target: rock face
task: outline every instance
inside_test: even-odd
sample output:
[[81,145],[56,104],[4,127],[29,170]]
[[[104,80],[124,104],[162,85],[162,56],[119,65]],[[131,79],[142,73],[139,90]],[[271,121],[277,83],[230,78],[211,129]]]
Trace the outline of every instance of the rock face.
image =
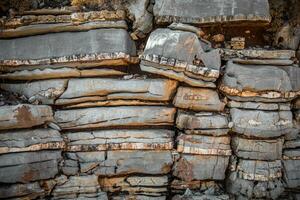
[[242,21],[257,23],[255,24],[263,23],[267,23],[271,20],[269,13],[269,5],[267,0],[255,0],[250,2],[246,0],[240,0],[220,1],[216,0],[192,1],[184,2],[186,1],[170,0],[156,0],[154,8],[154,14],[156,23],[160,24],[174,22],[178,22],[196,24],[209,24],[227,22],[244,22]]
[[[300,72],[296,52],[298,35],[291,35],[291,29],[297,29],[297,24],[290,22],[294,15],[288,12],[278,16],[274,6],[284,10],[286,6],[265,0],[124,0],[57,0],[53,1],[3,0],[0,5],[0,199],[99,200],[194,200],[299,199],[300,189],[300,97]],[[277,18],[288,20],[290,25],[277,29]],[[283,49],[277,50],[271,43],[294,50]],[[16,4],[11,8],[5,9],[9,5]],[[65,6],[55,8],[50,5]],[[271,20],[272,13],[272,24],[266,26]]]

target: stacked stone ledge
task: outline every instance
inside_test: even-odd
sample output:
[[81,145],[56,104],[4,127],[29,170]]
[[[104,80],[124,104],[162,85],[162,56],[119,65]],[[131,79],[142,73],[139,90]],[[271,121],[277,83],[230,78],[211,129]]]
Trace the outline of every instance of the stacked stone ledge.
[[[284,143],[285,138],[288,140],[295,137],[298,133],[297,126],[293,118],[290,102],[299,94],[299,80],[295,77],[299,77],[299,68],[290,64],[289,60],[291,57],[287,52],[273,51],[259,51],[254,58],[247,51],[248,57],[230,59],[227,63],[226,69],[219,88],[229,99],[227,106],[230,108],[230,114],[233,125],[232,129],[233,133],[231,146],[234,154],[231,158],[226,186],[228,192],[240,199],[258,198],[277,199],[283,192],[285,187],[289,187],[289,180],[282,178],[289,175],[291,168],[285,171],[285,155],[286,151],[282,151],[284,146],[289,142]],[[283,54],[280,60],[276,54]],[[293,177],[298,176],[293,173]]]

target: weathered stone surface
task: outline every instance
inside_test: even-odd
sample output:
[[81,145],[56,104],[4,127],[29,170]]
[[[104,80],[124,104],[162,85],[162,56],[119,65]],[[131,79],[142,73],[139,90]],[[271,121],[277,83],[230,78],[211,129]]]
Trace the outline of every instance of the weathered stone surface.
[[108,199],[106,193],[101,191],[100,187],[98,183],[98,177],[94,175],[88,175],[84,176],[70,176],[69,178],[63,177],[63,181],[58,183],[51,194],[53,195],[53,199],[101,199],[106,200]]
[[8,184],[0,186],[0,199],[16,198],[19,197],[25,199],[35,199],[39,197],[43,197],[43,196],[45,192],[44,191],[37,182],[32,182],[34,183],[22,184],[12,184],[8,185]]
[[254,198],[255,199],[259,198],[266,199],[277,199],[284,190],[284,188],[283,184],[280,179],[276,179],[271,181],[251,181],[239,178],[237,174],[238,173],[232,172],[229,176],[226,181],[226,185],[227,191],[236,197],[240,198],[241,199],[250,199]]
[[121,195],[112,196],[111,199],[114,200],[134,200],[132,199],[137,200],[165,200],[168,198],[165,196],[154,196],[138,195],[133,195],[129,194],[131,195],[119,194]]
[[94,98],[90,101],[95,101],[98,96],[99,101],[118,100],[118,99],[131,100],[168,101],[174,93],[177,86],[177,82],[175,81],[163,79],[133,79],[125,80],[98,78],[91,78],[87,79],[70,79],[66,90],[60,97],[56,102],[57,105],[77,103],[88,102],[90,97]]
[[265,140],[258,139],[260,140],[242,138],[240,137],[233,137],[232,142],[232,148],[236,156],[241,157],[239,158],[258,160],[280,160],[282,155],[283,140],[282,138]]
[[156,130],[144,130],[108,130],[88,132],[83,132],[69,133],[65,134],[67,141],[67,151],[86,151],[119,150],[136,150],[134,149],[145,150],[153,149],[169,150],[173,148],[173,143],[174,131],[160,129]]
[[208,191],[218,191],[221,187],[221,185],[215,181],[209,181],[211,180],[205,181],[200,180],[186,181],[175,179],[171,182],[171,186],[172,192],[176,193],[179,192],[183,192],[187,190],[187,189],[195,191],[199,191],[203,192]]
[[227,156],[222,156],[200,155],[189,155],[183,154],[180,159],[176,162],[175,163],[173,170],[173,175],[181,179],[186,181],[197,180],[223,180],[225,177],[225,172],[229,161],[229,157]]
[[154,196],[159,196],[167,192],[168,181],[168,177],[166,176],[130,176],[128,177],[115,177],[107,178],[103,177],[99,178],[99,181],[101,188],[105,191],[114,193],[119,192],[127,192],[131,194],[144,194]]
[[[201,79],[205,81],[214,81],[218,78],[219,74],[219,69],[221,65],[220,59],[220,55],[218,50],[214,50],[207,52],[204,51],[202,44],[198,37],[195,33],[191,32],[177,30],[165,29],[157,29],[153,32],[152,32],[147,42],[144,52],[142,56],[142,70],[147,69],[147,67],[153,68],[165,70],[171,70],[170,72],[166,71],[165,75],[171,74],[172,70],[175,77],[181,76],[181,78],[197,79]],[[167,76],[172,78],[172,75]]]
[[239,58],[256,59],[260,59],[258,60],[265,59],[273,59],[284,60],[288,60],[294,57],[295,57],[295,51],[291,50],[275,50],[255,49],[250,49],[238,50],[226,49],[222,49],[221,51],[223,59],[228,60],[232,58]]
[[157,24],[176,22],[188,23],[206,25],[204,24],[222,23],[226,22],[231,23],[238,23],[245,22],[249,24],[251,22],[256,25],[262,24],[263,25],[269,23],[271,19],[269,12],[269,5],[267,0],[257,0],[253,1],[241,0],[219,1],[217,0],[187,1],[165,0],[156,0],[154,8],[154,12],[155,20]]
[[287,188],[300,188],[300,159],[284,159],[283,162],[283,178],[285,182]]
[[231,108],[239,108],[253,110],[266,110],[266,111],[270,110],[270,111],[274,110],[278,110],[287,111],[291,110],[291,106],[290,103],[271,103],[253,102],[243,102],[233,101],[229,101],[226,106],[227,106]]
[[176,121],[176,126],[180,129],[188,129],[192,130],[197,129],[228,129],[228,120],[226,116],[226,115],[217,114],[213,113],[196,113],[198,114],[192,113],[186,113],[182,111],[179,111]]
[[47,80],[43,81],[39,81],[27,83],[8,83],[0,84],[0,88],[7,91],[15,93],[21,96],[23,95],[31,102],[37,101],[43,104],[54,104],[54,102],[65,90],[67,86],[67,80]]
[[271,59],[245,59],[235,58],[237,59],[233,59],[234,64],[235,63],[247,65],[273,65],[286,66],[291,65],[295,62],[293,60],[289,60]]
[[224,102],[220,101],[218,94],[215,90],[208,89],[183,87],[178,87],[177,92],[173,102],[174,106],[180,108],[193,110],[198,111],[223,111],[225,106]]
[[20,105],[12,106],[1,106],[0,109],[0,130],[11,129],[24,128],[28,128],[39,125],[44,124],[44,123],[49,121],[53,121],[53,115],[51,107],[42,105],[18,104]]
[[[107,68],[99,69],[89,69],[83,70],[85,69],[69,68],[65,67],[61,68],[52,68],[52,66],[47,66],[47,68],[43,67],[39,68],[40,67],[37,67],[31,70],[27,69],[21,69],[17,71],[13,71],[19,68],[17,67],[13,69],[10,68],[12,71],[6,73],[0,74],[0,78],[4,79],[13,80],[41,80],[45,79],[62,78],[86,77],[95,77],[110,76],[123,75],[127,73],[113,69],[105,69]],[[5,70],[9,68],[6,68],[5,68],[1,70]]]
[[174,200],[187,200],[185,199],[194,200],[228,200],[231,198],[227,195],[225,194],[218,195],[218,194],[213,195],[215,194],[208,194],[196,193],[192,193],[190,194],[176,195],[171,199]]
[[231,117],[233,124],[232,130],[237,133],[245,135],[251,137],[265,138],[278,137],[285,134],[290,132],[293,128],[292,117],[292,113],[289,111],[280,111],[276,112],[270,111],[246,110],[238,109],[233,107],[230,111]]
[[99,175],[103,177],[113,176],[117,175],[119,176],[124,175],[135,174],[139,173],[151,175],[163,174],[167,174],[171,169],[173,162],[171,151],[142,151],[123,150],[119,151],[107,151],[106,155],[104,151],[86,152],[68,153],[67,155],[69,158],[78,159],[80,166],[81,173],[94,173],[95,175]]
[[229,136],[214,137],[212,136],[190,135],[189,135],[182,134],[177,137],[178,143],[177,147],[177,151],[181,153],[191,154],[210,155],[220,155],[227,156],[231,155],[230,138]]
[[35,151],[37,151],[47,149],[63,149],[65,144],[59,132],[55,130],[51,129],[41,129],[29,130],[25,129],[27,130],[23,130],[4,132],[0,134],[0,154],[16,152]]
[[297,78],[300,73],[300,68],[291,66],[286,66],[282,67],[278,66],[274,66],[244,65],[233,64],[230,60],[227,64],[225,75],[223,77],[222,82],[219,88],[223,92],[231,99],[239,101],[254,101],[277,102],[288,101],[293,99],[299,94],[300,88],[300,82]]
[[[0,40],[0,45],[7,50],[5,51],[0,51],[0,65],[20,66],[21,65],[33,65],[58,64],[67,63],[76,64],[76,62],[86,63],[91,61],[95,62],[99,65],[126,65],[132,61],[131,57],[136,55],[135,45],[129,36],[126,30],[120,29],[98,29],[85,32],[69,32],[41,35],[33,36],[8,40]],[[84,38],[90,38],[89,42]]]
[[54,117],[57,122],[61,128],[66,130],[71,129],[94,128],[104,127],[129,126],[140,126],[147,125],[151,126],[164,125],[172,125],[174,120],[175,110],[174,108],[163,107],[153,106],[154,107],[146,106],[122,106],[118,107],[103,107],[82,109],[72,110],[64,110],[56,111]]
[[17,182],[26,183],[37,180],[53,178],[58,172],[58,163],[61,158],[61,151],[40,151],[38,152],[24,152],[12,154],[6,154],[0,155],[0,161],[1,159],[0,168],[0,183],[15,183]]

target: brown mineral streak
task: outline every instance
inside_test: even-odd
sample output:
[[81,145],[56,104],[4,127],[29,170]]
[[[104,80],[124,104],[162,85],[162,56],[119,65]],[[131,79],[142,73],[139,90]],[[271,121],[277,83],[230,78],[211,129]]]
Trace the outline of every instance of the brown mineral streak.
[[15,116],[18,121],[21,125],[25,125],[26,124],[27,126],[31,126],[35,124],[34,122],[35,120],[30,111],[30,107],[29,107],[25,105],[24,105],[20,107],[18,107],[15,111]]

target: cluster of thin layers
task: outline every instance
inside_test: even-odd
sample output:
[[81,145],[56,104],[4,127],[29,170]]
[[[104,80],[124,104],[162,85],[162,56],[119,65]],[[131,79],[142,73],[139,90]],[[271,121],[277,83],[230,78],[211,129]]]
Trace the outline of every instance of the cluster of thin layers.
[[[295,51],[241,50],[212,49],[210,43],[203,39],[198,28],[183,23],[195,24],[232,23],[245,21],[267,23],[269,19],[267,1],[261,0],[252,1],[238,0],[220,6],[223,16],[217,8],[212,12],[196,10],[211,4],[220,4],[220,1],[192,1],[181,3],[168,0],[157,0],[153,8],[153,15],[148,13],[149,1],[133,4],[125,11],[73,12],[69,10],[45,10],[33,12],[0,21],[4,28],[0,33],[0,46],[0,65],[1,91],[9,92],[21,98],[18,102],[8,99],[1,101],[0,112],[0,199],[112,199],[116,200],[215,199],[225,200],[234,198],[243,199],[276,199],[281,195],[296,196],[300,188],[300,158],[299,119],[300,101],[295,101],[300,93],[300,68],[294,65]],[[148,37],[142,53],[138,55],[135,41],[148,33]],[[135,12],[134,30],[129,34],[126,12]],[[139,67],[144,75],[130,74]],[[151,31],[153,17],[155,23],[161,27]],[[222,62],[226,62],[225,71],[221,71]],[[253,8],[260,4],[255,16]],[[150,25],[142,21],[147,19],[151,21]],[[228,9],[235,6],[239,9]],[[190,10],[181,8],[185,6]]]

